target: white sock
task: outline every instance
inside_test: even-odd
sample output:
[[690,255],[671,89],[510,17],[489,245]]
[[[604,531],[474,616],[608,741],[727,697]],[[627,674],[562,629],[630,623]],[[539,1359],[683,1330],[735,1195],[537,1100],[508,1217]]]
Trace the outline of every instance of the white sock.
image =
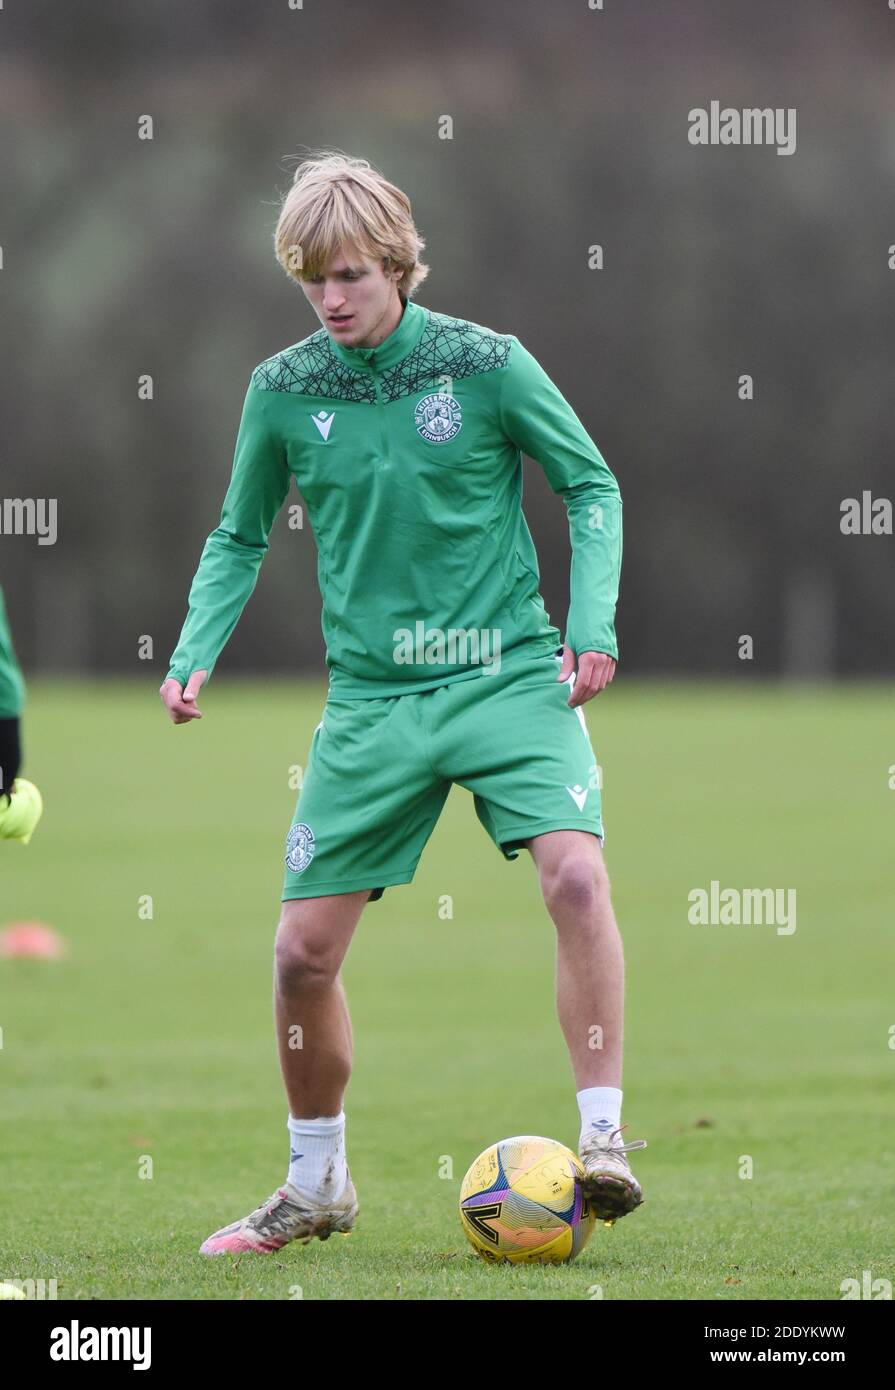
[[290,1135],[290,1157],[288,1181],[302,1192],[321,1202],[337,1200],[344,1190],[348,1177],[345,1150],[345,1112],[341,1111],[337,1116],[309,1119],[288,1117],[287,1125]]
[[584,1137],[596,1130],[608,1133],[620,1127],[621,1108],[623,1092],[619,1089],[611,1087],[592,1087],[577,1092],[577,1098],[581,1119],[579,1146]]

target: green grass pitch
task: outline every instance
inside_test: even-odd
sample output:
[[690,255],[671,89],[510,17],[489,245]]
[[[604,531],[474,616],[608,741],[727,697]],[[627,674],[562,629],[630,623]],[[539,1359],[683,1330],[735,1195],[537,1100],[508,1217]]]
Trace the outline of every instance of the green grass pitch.
[[[411,885],[393,888],[365,911],[343,969],[355,1033],[355,1068],[346,1099],[348,1157],[362,1207],[354,1233],[260,1257],[201,1259],[196,1248],[213,1229],[253,1208],[285,1178],[289,1141],[271,1020],[271,949],[278,911],[284,841],[295,801],[288,769],[303,762],[325,696],[322,682],[247,684],[219,675],[203,695],[204,721],[179,729],[168,724],[152,683],[32,683],[26,718],[27,773],[43,790],[47,811],[30,847],[0,843],[0,923],[40,920],[64,935],[70,953],[62,962],[0,961],[0,1172],[0,1278],[56,1279],[59,1298],[334,1299],[839,1299],[843,1279],[891,1278],[893,888],[894,791],[887,785],[895,754],[889,693],[869,686],[823,690],[628,682],[621,671],[612,688],[585,708],[604,779],[607,860],[626,953],[625,1136],[649,1140],[632,1158],[646,1202],[610,1229],[599,1225],[580,1259],[567,1267],[485,1267],[466,1244],[455,1207],[467,1164],[495,1139],[529,1131],[576,1145],[578,1119],[571,1073],[553,1002],[554,935],[528,854],[505,863],[475,819],[471,795],[455,787]],[[783,936],[771,926],[691,926],[687,894],[715,879],[724,887],[796,888],[797,931]],[[443,894],[453,897],[453,919],[438,916]],[[752,1179],[739,1177],[744,1154],[755,1164]],[[139,916],[145,894],[152,897],[152,920]]]

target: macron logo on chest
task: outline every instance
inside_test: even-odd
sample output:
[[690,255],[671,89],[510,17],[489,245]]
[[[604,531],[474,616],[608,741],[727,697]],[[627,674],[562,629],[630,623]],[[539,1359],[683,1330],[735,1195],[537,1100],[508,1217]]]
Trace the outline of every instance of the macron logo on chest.
[[325,411],[321,410],[317,414],[313,414],[311,418],[318,429],[324,441],[327,441],[334,418],[334,411],[327,415]]

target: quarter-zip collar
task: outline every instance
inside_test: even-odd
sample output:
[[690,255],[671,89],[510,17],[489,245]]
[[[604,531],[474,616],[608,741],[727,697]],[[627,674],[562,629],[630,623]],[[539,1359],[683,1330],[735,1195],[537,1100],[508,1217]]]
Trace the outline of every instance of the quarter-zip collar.
[[407,300],[399,323],[377,347],[367,348],[345,346],[330,337],[332,352],[345,364],[359,370],[372,370],[378,372],[393,366],[406,357],[419,341],[424,329],[428,311],[411,300]]

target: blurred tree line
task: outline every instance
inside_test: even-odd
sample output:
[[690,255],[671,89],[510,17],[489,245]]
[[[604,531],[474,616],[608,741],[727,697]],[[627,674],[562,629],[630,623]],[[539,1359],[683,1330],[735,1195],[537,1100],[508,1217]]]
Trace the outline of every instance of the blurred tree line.
[[[428,307],[518,335],[562,389],[618,476],[624,500],[625,549],[618,623],[622,665],[630,672],[796,674],[892,673],[893,536],[842,536],[839,505],[845,497],[892,495],[892,181],[895,153],[892,75],[895,16],[874,0],[660,4],[458,0],[433,10],[398,0],[365,6],[334,0],[292,9],[287,0],[191,0],[191,4],[35,0],[3,14],[0,302],[5,333],[0,497],[58,497],[60,538],[52,548],[25,536],[0,535],[0,572],[25,670],[147,673],[137,643],[154,639],[153,678],[164,674],[185,613],[187,591],[206,534],[218,523],[245,387],[254,364],[320,326],[273,258],[271,232],[296,159],[307,148],[334,147],[365,156],[410,194],[432,271],[417,298]],[[257,588],[218,671],[324,671],[312,530],[292,531],[279,519]],[[716,100],[729,107],[796,108],[797,149],[789,158],[768,147],[697,147],[688,142],[688,111]],[[542,590],[553,622],[565,626],[569,554],[565,511],[535,464],[526,464],[525,509],[541,556]],[[740,635],[754,638],[754,661],[738,660]],[[137,378],[150,374],[155,399],[138,399]],[[739,399],[740,375],[754,378],[754,400]],[[152,116],[153,140],[138,140],[138,119]],[[438,138],[443,115],[453,118],[453,139]],[[602,247],[603,269],[590,268],[592,246]]]

